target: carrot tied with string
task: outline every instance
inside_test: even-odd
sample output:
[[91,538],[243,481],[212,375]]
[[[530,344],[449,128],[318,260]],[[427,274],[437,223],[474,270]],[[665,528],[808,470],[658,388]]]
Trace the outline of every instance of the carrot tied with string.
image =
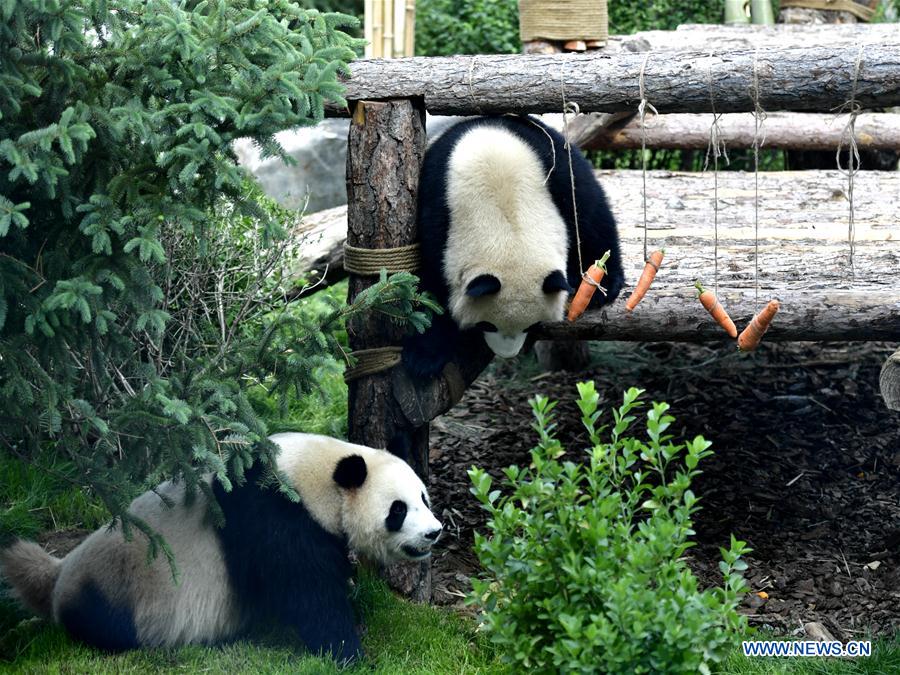
[[760,343],[764,334],[768,329],[775,315],[781,306],[778,300],[773,299],[757,314],[753,318],[748,326],[741,333],[738,339],[738,347],[740,351],[748,352],[754,350]]
[[651,284],[660,268],[664,255],[664,249],[660,249],[652,252],[646,260],[644,269],[634,290],[624,305],[628,311],[632,311],[643,298],[646,294]]
[[708,290],[703,288],[699,281],[695,281],[695,286],[699,294],[698,297],[703,306],[716,321],[728,334],[731,338],[735,338],[739,335],[735,324],[719,301],[714,293]]
[[595,291],[599,289],[602,293],[606,294],[606,290],[599,284],[607,271],[605,265],[611,253],[608,249],[600,259],[595,261],[582,276],[582,280],[576,293],[570,304],[567,317],[570,322],[574,321],[582,315],[586,310]]

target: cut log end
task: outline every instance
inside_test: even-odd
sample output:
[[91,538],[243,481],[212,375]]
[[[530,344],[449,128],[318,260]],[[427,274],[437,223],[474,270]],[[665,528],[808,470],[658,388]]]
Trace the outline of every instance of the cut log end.
[[882,368],[880,376],[880,390],[883,398],[888,409],[896,411],[900,411],[900,349],[887,359]]

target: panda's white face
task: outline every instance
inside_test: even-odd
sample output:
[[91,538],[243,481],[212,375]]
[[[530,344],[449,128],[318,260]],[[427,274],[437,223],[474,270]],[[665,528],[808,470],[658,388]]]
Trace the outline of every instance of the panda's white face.
[[335,472],[335,481],[344,484],[344,496],[342,528],[348,539],[348,543],[353,550],[383,562],[392,562],[400,560],[420,560],[428,557],[442,530],[442,525],[430,511],[430,501],[425,486],[408,464],[387,452],[363,458],[356,454],[342,459]]
[[351,549],[382,562],[427,558],[443,527],[430,510],[430,501],[424,484],[406,462],[389,452],[313,434],[281,433],[270,437],[280,448],[277,465],[298,492],[306,508],[317,523],[334,535],[345,536]]
[[515,356],[524,344],[527,330],[538,322],[562,320],[567,293],[571,291],[565,276],[568,247],[568,231],[546,185],[546,172],[540,159],[532,148],[512,132],[493,125],[475,126],[457,141],[449,161],[447,192],[450,221],[443,273],[450,291],[449,306],[450,314],[462,329],[477,327],[483,329],[486,342],[497,355],[505,357]]

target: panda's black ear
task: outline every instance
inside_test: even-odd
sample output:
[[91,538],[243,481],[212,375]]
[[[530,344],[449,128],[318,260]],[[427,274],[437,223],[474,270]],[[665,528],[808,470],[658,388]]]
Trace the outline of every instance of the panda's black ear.
[[336,466],[333,476],[334,481],[341,487],[347,489],[360,488],[366,480],[367,474],[367,468],[365,460],[359,455],[350,455],[341,459]]
[[496,277],[489,274],[483,274],[476,277],[467,285],[466,294],[471,297],[480,297],[497,293],[501,288],[501,281]]
[[543,282],[542,289],[544,293],[549,293],[563,291],[567,293],[572,293],[574,289],[569,284],[564,274],[561,270],[555,270],[546,276]]

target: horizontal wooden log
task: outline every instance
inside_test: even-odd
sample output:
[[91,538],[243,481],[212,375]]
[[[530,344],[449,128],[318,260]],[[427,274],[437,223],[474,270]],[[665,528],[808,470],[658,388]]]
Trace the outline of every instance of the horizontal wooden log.
[[604,51],[611,52],[677,51],[682,50],[715,52],[760,49],[780,49],[796,47],[852,47],[859,44],[889,43],[897,41],[897,24],[885,23],[881,24],[830,24],[804,25],[790,24],[766,26],[748,25],[684,24],[673,30],[644,31],[628,35],[611,36]]
[[[847,117],[828,114],[794,113],[771,113],[763,121],[760,138],[765,149],[819,150],[835,151],[844,139]],[[648,148],[705,150],[709,145],[711,114],[669,114],[646,118],[643,135]],[[610,125],[592,124],[592,116],[584,115],[569,123],[570,139],[584,149],[637,149],[641,147],[642,135],[640,120],[636,115]],[[900,150],[900,113],[863,113],[858,116],[855,125],[857,143],[860,149],[879,150]],[[746,113],[724,114],[718,121],[721,136],[727,148],[752,148],[756,134],[754,114]]]
[[[351,64],[352,76],[345,80],[347,100],[421,97],[431,114],[460,115],[480,113],[529,113],[562,112],[564,99],[578,104],[582,112],[604,112],[635,111],[639,100],[639,77],[645,54],[592,52],[584,54],[423,57],[384,60],[362,59]],[[646,96],[659,112],[711,112],[710,88],[719,112],[751,112],[754,108],[750,90],[755,60],[759,77],[759,102],[766,111],[789,110],[829,112],[849,101],[856,80],[856,100],[862,107],[900,106],[900,35],[890,44],[865,45],[858,77],[854,78],[858,49],[854,47],[823,47],[728,51],[715,53],[669,52],[659,56],[650,55],[644,74]],[[330,114],[347,115],[347,110],[331,107]]]
[[[761,292],[759,310],[771,299],[778,298],[781,302],[781,308],[765,337],[765,341],[814,341],[889,340],[900,338],[900,289],[893,291],[839,290],[793,291],[785,290]],[[677,290],[654,287],[633,312],[626,311],[623,302],[616,303],[609,309],[588,312],[574,323],[564,322],[544,324],[534,332],[538,339],[571,340],[671,341],[690,342],[725,341],[731,340],[694,298],[696,294],[691,287]],[[757,310],[754,291],[736,291],[720,287],[717,297],[740,329],[748,324]]]
[[[854,190],[855,212],[854,276],[849,271],[847,178],[837,171],[759,173],[759,292],[761,302],[775,296],[782,300],[781,329],[772,333],[772,339],[795,340],[900,339],[900,222],[896,200],[900,190],[900,172],[863,172],[856,175]],[[721,337],[714,324],[695,331],[696,321],[706,318],[694,297],[693,283],[696,278],[711,287],[715,285],[713,173],[647,172],[648,239],[650,248],[666,248],[666,260],[646,300],[628,318],[614,309],[596,319],[591,312],[570,328],[548,327],[554,337],[571,329],[573,339],[604,339],[697,340]],[[735,306],[733,316],[737,322],[754,310],[755,278],[754,175],[742,172],[719,173],[719,219],[718,292]],[[633,285],[643,266],[642,174],[638,171],[598,171],[598,175],[618,221],[628,285]],[[346,231],[346,219],[334,208],[330,227],[339,232]],[[812,322],[791,321],[792,307],[812,312]],[[839,294],[833,305],[826,301],[831,293]],[[657,301],[662,303],[659,312],[649,310]],[[673,312],[675,322],[670,326],[666,312]]]

